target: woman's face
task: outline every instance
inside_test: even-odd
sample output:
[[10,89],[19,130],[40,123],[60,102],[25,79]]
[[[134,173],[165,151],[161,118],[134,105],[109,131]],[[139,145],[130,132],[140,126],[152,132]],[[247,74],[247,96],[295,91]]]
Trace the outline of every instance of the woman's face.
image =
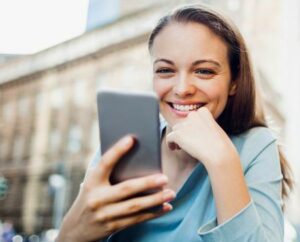
[[153,82],[154,90],[158,95],[160,99],[160,109],[161,113],[171,127],[185,118],[191,112],[196,110],[202,106],[207,107],[210,111],[216,120],[224,109],[229,95],[234,95],[235,91],[235,86],[230,87],[231,74],[227,54],[227,46],[223,41],[208,28],[204,25],[190,22],[191,23],[172,23],[165,27],[156,37],[153,44],[151,54],[153,62]]

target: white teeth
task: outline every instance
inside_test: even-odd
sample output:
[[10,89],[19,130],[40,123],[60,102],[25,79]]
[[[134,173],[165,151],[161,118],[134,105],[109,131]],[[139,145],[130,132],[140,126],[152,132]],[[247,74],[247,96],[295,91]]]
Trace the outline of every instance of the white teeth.
[[184,105],[174,104],[172,104],[172,107],[177,110],[180,111],[191,111],[196,110],[202,106],[201,104]]

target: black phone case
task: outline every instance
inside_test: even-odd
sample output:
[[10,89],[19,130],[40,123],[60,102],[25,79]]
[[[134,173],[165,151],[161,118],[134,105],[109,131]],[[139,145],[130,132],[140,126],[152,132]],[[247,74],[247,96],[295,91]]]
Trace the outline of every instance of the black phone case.
[[151,93],[144,93],[126,92],[107,90],[98,91],[97,97],[99,121],[101,152],[103,154],[114,144],[125,135],[130,134],[135,137],[135,143],[133,148],[119,160],[112,173],[110,179],[112,184],[118,183],[125,180],[162,172],[161,165],[161,160],[159,124],[159,106],[157,97]]

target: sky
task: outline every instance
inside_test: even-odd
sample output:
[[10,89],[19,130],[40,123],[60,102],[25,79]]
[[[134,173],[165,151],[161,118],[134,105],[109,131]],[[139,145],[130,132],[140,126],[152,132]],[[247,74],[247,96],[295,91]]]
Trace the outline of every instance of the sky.
[[88,0],[0,0],[0,54],[32,54],[49,47],[77,36],[81,34],[85,31],[88,6]]

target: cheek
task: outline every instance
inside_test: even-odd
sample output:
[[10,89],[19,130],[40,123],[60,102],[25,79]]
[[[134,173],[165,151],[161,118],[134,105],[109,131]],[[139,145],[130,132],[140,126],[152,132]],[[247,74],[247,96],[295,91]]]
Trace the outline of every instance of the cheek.
[[153,80],[153,89],[154,91],[161,100],[168,92],[171,88],[167,83],[168,82],[164,82],[157,80]]
[[211,83],[213,84],[208,86],[207,86],[204,92],[205,92],[208,97],[210,100],[211,101],[216,101],[220,102],[228,100],[227,99],[228,93],[228,89],[227,85],[220,85]]
[[212,85],[205,90],[205,92],[209,100],[210,104],[209,103],[209,108],[213,115],[215,119],[222,113],[226,105],[228,96],[228,90],[227,86],[223,85],[222,86],[218,85]]

